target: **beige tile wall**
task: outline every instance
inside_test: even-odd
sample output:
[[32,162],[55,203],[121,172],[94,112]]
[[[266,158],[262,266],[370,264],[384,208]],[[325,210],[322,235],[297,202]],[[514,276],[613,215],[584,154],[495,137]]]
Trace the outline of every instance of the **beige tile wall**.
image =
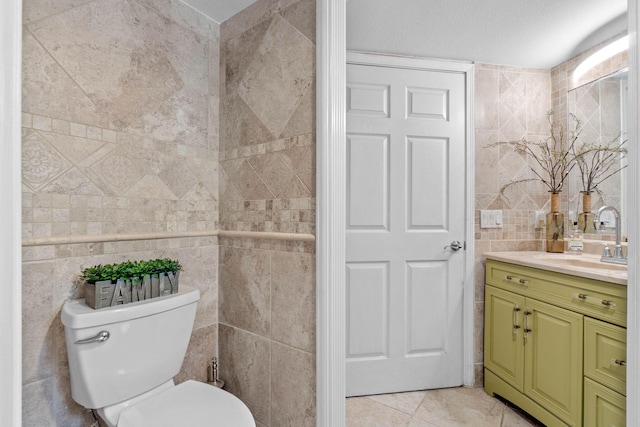
[[[286,233],[315,234],[315,2],[311,0],[278,1],[261,0],[221,25],[221,81],[220,172],[220,226],[221,230],[288,232]],[[219,341],[221,374],[229,389],[248,404],[259,426],[315,426],[315,268],[314,243],[271,240],[220,238],[220,312]]]
[[[534,211],[548,209],[549,195],[545,187],[536,182],[520,184],[511,187],[501,194],[501,188],[512,180],[532,177],[524,158],[507,146],[491,146],[497,142],[524,139],[538,140],[546,138],[548,130],[547,113],[551,106],[551,79],[549,70],[531,69],[485,64],[475,64],[475,142],[476,146],[475,175],[475,278],[475,358],[476,386],[483,385],[483,376],[484,266],[483,253],[495,251],[522,250],[543,250],[542,233],[533,226]],[[480,209],[499,209],[503,211],[503,227],[499,229],[480,229]]]
[[[23,281],[23,359],[24,425],[87,426],[93,418],[71,399],[64,336],[58,313],[65,301],[83,296],[77,278],[82,268],[99,263],[165,257],[178,258],[185,268],[182,283],[198,287],[202,294],[190,347],[178,381],[190,378],[205,380],[208,362],[217,352],[217,275],[218,243],[212,235],[218,220],[218,178],[219,26],[177,0],[51,1],[24,0],[23,89],[23,234],[24,238]],[[106,236],[126,239],[131,234],[159,233],[160,239],[143,239],[119,242],[104,241]],[[173,232],[198,232],[203,237],[177,238]],[[90,241],[94,243],[46,244],[50,242]]]

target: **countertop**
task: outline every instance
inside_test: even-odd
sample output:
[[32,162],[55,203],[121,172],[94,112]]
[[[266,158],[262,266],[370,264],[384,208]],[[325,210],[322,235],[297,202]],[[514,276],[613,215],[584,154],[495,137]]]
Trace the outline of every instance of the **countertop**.
[[483,258],[556,272],[587,278],[604,281],[623,285],[627,285],[627,266],[600,262],[600,255],[584,253],[580,255],[575,255],[567,253],[553,253],[533,251],[512,251],[508,252],[493,252],[483,253]]

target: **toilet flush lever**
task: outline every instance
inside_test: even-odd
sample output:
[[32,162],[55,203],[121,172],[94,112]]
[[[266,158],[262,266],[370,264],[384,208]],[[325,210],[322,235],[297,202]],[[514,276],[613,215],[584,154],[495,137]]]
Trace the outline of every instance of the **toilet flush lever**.
[[98,342],[103,342],[108,340],[110,336],[109,332],[105,330],[98,333],[96,336],[81,340],[75,341],[75,344],[86,344]]

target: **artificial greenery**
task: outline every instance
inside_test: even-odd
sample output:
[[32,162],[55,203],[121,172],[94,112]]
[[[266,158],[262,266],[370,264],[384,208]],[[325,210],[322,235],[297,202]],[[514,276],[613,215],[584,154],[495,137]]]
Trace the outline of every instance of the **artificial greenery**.
[[84,269],[81,274],[80,278],[88,283],[95,283],[99,281],[109,280],[114,281],[121,279],[131,279],[135,277],[141,278],[147,275],[151,275],[182,270],[181,264],[177,261],[166,258],[167,259],[157,259],[145,261],[127,261],[116,264],[98,265]]

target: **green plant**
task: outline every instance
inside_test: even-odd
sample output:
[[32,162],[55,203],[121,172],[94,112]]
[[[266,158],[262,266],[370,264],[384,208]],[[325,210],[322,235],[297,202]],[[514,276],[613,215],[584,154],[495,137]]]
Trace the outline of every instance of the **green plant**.
[[142,277],[148,275],[170,272],[176,272],[183,269],[178,261],[166,258],[164,259],[157,259],[145,261],[127,261],[115,264],[99,265],[86,268],[82,271],[80,278],[88,283],[94,283],[106,280],[115,281],[119,279],[131,279],[135,277]]

